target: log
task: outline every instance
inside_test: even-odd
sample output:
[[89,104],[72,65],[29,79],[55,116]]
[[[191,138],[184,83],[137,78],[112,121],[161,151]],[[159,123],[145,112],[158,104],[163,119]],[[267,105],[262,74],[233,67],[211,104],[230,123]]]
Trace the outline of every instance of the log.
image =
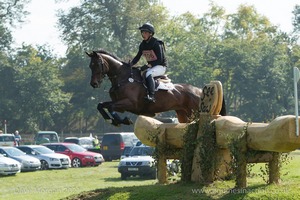
[[271,123],[247,123],[236,117],[230,116],[222,116],[215,120],[217,144],[218,144],[220,148],[228,148],[228,146],[231,141],[231,139],[238,138],[243,131],[246,130],[247,136],[247,147],[254,150],[264,151],[283,152],[288,152],[293,151],[300,148],[300,137],[297,137],[295,133],[296,129],[295,116],[293,115],[288,115],[275,118]]
[[[285,115],[287,116],[282,116],[275,119],[270,123],[247,123],[236,117],[230,116],[220,116],[215,120],[217,145],[221,148],[227,148],[233,138],[238,138],[245,128],[246,129],[247,135],[247,147],[254,150],[262,151],[285,152],[293,151],[300,148],[300,137],[297,137],[295,133],[296,128],[294,115]],[[159,135],[166,134],[164,137],[166,141],[166,144],[173,146],[175,148],[183,148],[183,138],[188,127],[192,123],[163,123],[150,117],[143,116],[139,116],[135,123],[134,131],[136,135],[141,141],[144,144],[151,146],[155,146],[156,144],[155,138],[160,138]]]
[[155,139],[159,139],[160,141],[158,142],[165,142],[161,139],[163,135],[163,137],[167,144],[175,148],[182,148],[183,146],[183,137],[187,128],[189,125],[189,123],[163,123],[153,118],[145,116],[140,115],[137,119],[135,123],[134,130],[134,132],[138,139],[144,144],[150,146],[156,146],[156,142]]

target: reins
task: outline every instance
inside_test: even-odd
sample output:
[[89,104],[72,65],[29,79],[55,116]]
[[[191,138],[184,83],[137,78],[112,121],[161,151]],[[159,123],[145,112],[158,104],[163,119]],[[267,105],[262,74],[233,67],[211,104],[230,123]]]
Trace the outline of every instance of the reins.
[[[139,80],[135,78],[134,77],[134,72],[133,67],[129,66],[124,66],[126,65],[125,63],[118,60],[115,62],[121,62],[122,64],[120,68],[118,68],[112,71],[111,70],[109,65],[111,65],[107,59],[115,59],[113,56],[112,58],[102,57],[104,56],[100,53],[98,53],[98,58],[101,64],[101,66],[99,66],[101,70],[101,74],[103,78],[103,79],[107,76],[111,82],[112,84],[112,88],[117,88],[128,83],[139,82],[137,83],[141,83],[144,82]],[[128,75],[123,77],[122,76],[121,70],[128,70],[121,67],[125,67],[130,67],[129,76]],[[120,63],[114,63],[117,65]]]

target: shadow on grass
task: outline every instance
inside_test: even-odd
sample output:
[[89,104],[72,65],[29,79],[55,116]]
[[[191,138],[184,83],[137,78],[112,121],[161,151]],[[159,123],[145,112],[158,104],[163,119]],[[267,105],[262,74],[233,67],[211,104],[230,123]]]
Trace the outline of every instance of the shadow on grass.
[[139,176],[132,177],[134,176],[129,177],[128,176],[126,180],[122,180],[120,175],[120,177],[119,177],[110,177],[104,178],[104,181],[107,182],[116,182],[121,181],[119,182],[124,181],[139,181],[137,182],[143,181],[145,181],[154,180],[152,179],[147,178]]
[[[214,199],[230,200],[243,199],[247,198],[246,196],[250,193],[260,193],[263,191],[265,195],[267,191],[266,189],[267,185],[258,185],[249,187],[242,189],[227,189],[229,188],[223,190],[215,188],[207,188],[203,185],[196,184],[190,183],[182,183],[178,183],[163,185],[159,184],[143,186],[137,186],[117,188],[113,188],[99,189],[66,198],[66,199],[71,200],[83,199],[90,200],[99,200],[106,199],[117,200],[120,198],[128,200],[137,200],[144,199],[142,200],[163,199],[185,199],[194,200],[199,199],[203,200]],[[136,178],[131,180],[141,181],[141,179]]]
[[157,185],[137,186],[118,188],[113,188],[99,189],[88,192],[83,193],[79,195],[67,197],[65,200],[83,200],[81,199],[90,200],[98,200],[107,199],[116,200],[120,199],[133,200],[137,200],[144,199],[142,200],[165,199],[184,199],[195,200],[202,199],[206,200],[211,198],[205,194],[193,194],[191,190],[189,185],[187,186],[174,184],[170,185],[165,185],[155,184]]

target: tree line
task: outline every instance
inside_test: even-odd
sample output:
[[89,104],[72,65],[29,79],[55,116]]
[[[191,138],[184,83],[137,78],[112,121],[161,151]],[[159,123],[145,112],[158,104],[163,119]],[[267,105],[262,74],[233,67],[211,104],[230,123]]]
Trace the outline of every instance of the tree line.
[[[222,81],[228,115],[236,116],[245,121],[266,122],[282,115],[294,114],[293,77],[293,67],[300,67],[300,49],[299,43],[300,21],[300,5],[295,5],[291,22],[294,28],[293,32],[287,33],[271,23],[268,18],[258,13],[253,6],[241,5],[234,14],[226,14],[225,9],[211,2],[209,11],[201,16],[196,16],[188,12],[177,16],[171,16],[166,8],[157,0],[108,0],[100,1],[96,0],[82,1],[81,5],[68,11],[60,11],[58,25],[61,32],[61,37],[68,47],[65,57],[58,57],[46,45],[36,46],[24,44],[20,47],[13,49],[12,27],[22,25],[22,19],[29,13],[23,8],[29,0],[0,0],[1,4],[0,9],[0,89],[1,93],[0,104],[0,130],[4,126],[3,121],[7,121],[8,130],[12,132],[16,129],[30,133],[40,130],[54,130],[58,132],[83,132],[132,131],[132,126],[119,128],[113,127],[105,122],[96,109],[98,102],[109,100],[108,91],[110,86],[108,81],[104,81],[100,89],[93,89],[89,84],[90,77],[89,60],[84,51],[103,49],[116,55],[126,62],[133,58],[137,51],[141,38],[140,33],[137,28],[143,23],[148,22],[152,23],[156,30],[155,36],[165,42],[169,66],[167,72],[174,83],[187,83],[200,87],[212,80]],[[132,118],[137,117],[129,113],[123,113]],[[172,111],[164,116],[175,115]]]

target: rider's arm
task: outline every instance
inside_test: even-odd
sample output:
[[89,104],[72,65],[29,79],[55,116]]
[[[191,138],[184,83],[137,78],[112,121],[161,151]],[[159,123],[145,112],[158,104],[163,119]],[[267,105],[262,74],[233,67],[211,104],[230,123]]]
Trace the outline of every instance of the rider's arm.
[[133,59],[131,62],[131,64],[132,66],[136,64],[140,59],[142,55],[142,44],[140,44],[138,53],[137,54]]

